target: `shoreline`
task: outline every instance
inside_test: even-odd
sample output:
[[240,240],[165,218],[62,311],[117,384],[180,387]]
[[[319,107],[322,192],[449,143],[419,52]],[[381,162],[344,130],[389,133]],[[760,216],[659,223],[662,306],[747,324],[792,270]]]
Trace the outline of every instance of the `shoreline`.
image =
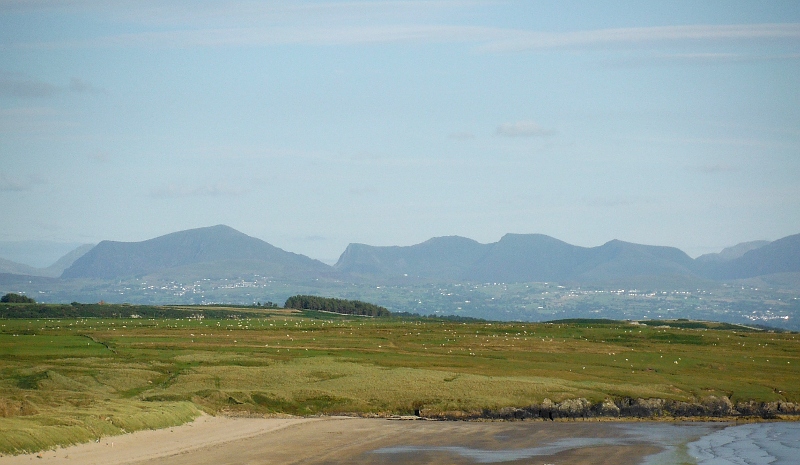
[[[90,465],[121,465],[173,463],[216,463],[232,454],[252,454],[258,451],[281,456],[285,460],[268,463],[299,463],[305,460],[352,460],[378,450],[402,450],[404,442],[396,443],[398,437],[407,437],[409,445],[419,442],[424,446],[411,446],[411,450],[443,454],[460,448],[445,445],[454,437],[478,437],[463,442],[468,445],[486,443],[484,449],[492,449],[488,431],[532,431],[535,440],[558,444],[588,437],[602,442],[565,447],[550,455],[560,454],[579,464],[613,463],[623,456],[630,458],[631,454],[645,456],[665,451],[664,443],[630,439],[625,431],[640,430],[643,438],[647,431],[668,428],[691,429],[706,432],[743,424],[799,420],[795,417],[789,419],[733,418],[605,418],[560,418],[553,421],[541,419],[508,420],[483,418],[458,421],[409,416],[366,417],[358,416],[283,417],[225,416],[202,415],[193,421],[179,426],[155,430],[146,430],[106,437],[96,442],[56,448],[32,454],[0,455],[0,465],[15,465],[37,463],[60,465],[80,463]],[[520,442],[516,447],[531,448]]]

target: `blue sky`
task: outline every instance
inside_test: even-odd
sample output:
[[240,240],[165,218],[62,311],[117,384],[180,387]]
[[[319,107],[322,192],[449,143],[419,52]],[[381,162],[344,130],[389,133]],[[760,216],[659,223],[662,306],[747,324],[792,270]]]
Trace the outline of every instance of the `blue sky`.
[[748,240],[775,239],[800,232],[800,11],[798,2],[588,2],[418,1],[322,2],[100,1],[0,0],[0,205],[6,219],[0,226],[0,241],[47,240],[70,242],[139,241],[182,229],[224,224],[288,250],[334,261],[350,241],[379,245],[411,245],[435,236],[460,235],[491,243],[507,232],[547,234],[577,245],[596,246],[613,239],[678,247],[694,256]]

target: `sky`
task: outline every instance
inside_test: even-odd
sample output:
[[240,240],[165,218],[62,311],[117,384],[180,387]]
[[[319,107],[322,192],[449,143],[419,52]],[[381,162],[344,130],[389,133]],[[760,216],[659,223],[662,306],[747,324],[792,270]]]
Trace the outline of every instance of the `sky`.
[[460,235],[488,244],[508,233],[540,233],[589,248],[613,239],[678,247],[694,257],[745,241],[780,238],[800,232],[800,3],[796,1],[387,1],[343,2],[0,0],[0,212],[0,241],[40,240],[79,243],[145,240],[179,230],[224,224],[289,251],[332,262],[351,244],[412,245],[437,236]]

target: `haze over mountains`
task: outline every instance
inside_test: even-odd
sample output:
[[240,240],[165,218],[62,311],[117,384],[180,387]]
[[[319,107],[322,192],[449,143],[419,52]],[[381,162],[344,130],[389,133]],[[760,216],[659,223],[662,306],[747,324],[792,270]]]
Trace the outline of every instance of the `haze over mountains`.
[[726,280],[800,271],[800,234],[769,242],[763,241],[747,243],[693,259],[677,248],[636,244],[615,240],[596,247],[579,247],[542,234],[507,234],[495,243],[484,244],[459,236],[437,237],[416,245],[381,247],[362,244],[350,244],[333,267],[303,255],[288,252],[223,225],[177,232],[141,242],[104,241],[93,247],[85,246],[72,252],[47,269],[48,275],[38,269],[0,260],[0,272],[18,275],[59,276],[54,272],[63,268],[62,279],[111,279],[150,276],[166,279],[234,278],[252,274],[288,280],[326,278],[356,282],[369,281],[405,282],[415,281],[516,282],[557,282],[573,284],[610,285],[625,283],[632,285],[647,283],[684,284],[705,280]]
[[50,265],[45,267],[37,267],[17,262],[0,257],[0,273],[55,278],[61,276],[64,271],[76,260],[93,248],[94,244],[85,244],[77,247],[62,256],[56,261]]
[[590,248],[575,246],[545,235],[535,234],[508,234],[495,243],[483,244],[457,236],[432,239],[421,244],[405,247],[376,247],[359,244],[351,244],[336,263],[335,269],[360,276],[385,278],[412,277],[477,282],[554,282],[578,284],[652,283],[660,281],[667,284],[708,279],[739,279],[779,273],[800,271],[800,234],[787,237],[771,243],[766,242],[726,249],[719,254],[708,255],[694,260],[677,248],[636,244],[614,240],[600,246]]

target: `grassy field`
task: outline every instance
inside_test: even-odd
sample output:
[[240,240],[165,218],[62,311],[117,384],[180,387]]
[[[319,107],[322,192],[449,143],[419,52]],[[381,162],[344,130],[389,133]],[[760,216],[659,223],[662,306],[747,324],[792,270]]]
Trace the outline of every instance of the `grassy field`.
[[322,313],[270,310],[217,309],[238,312],[239,318],[199,319],[196,307],[186,309],[186,318],[83,318],[0,320],[0,453],[40,450],[52,446],[93,440],[101,436],[183,423],[204,412],[311,415],[340,413],[409,414],[420,408],[432,413],[522,407],[548,399],[555,401],[583,397],[595,403],[610,398],[657,398],[690,401],[711,395],[728,397],[733,401],[800,401],[800,334],[752,331],[722,325],[675,322],[662,325],[642,325],[620,322],[510,323],[347,317]]

